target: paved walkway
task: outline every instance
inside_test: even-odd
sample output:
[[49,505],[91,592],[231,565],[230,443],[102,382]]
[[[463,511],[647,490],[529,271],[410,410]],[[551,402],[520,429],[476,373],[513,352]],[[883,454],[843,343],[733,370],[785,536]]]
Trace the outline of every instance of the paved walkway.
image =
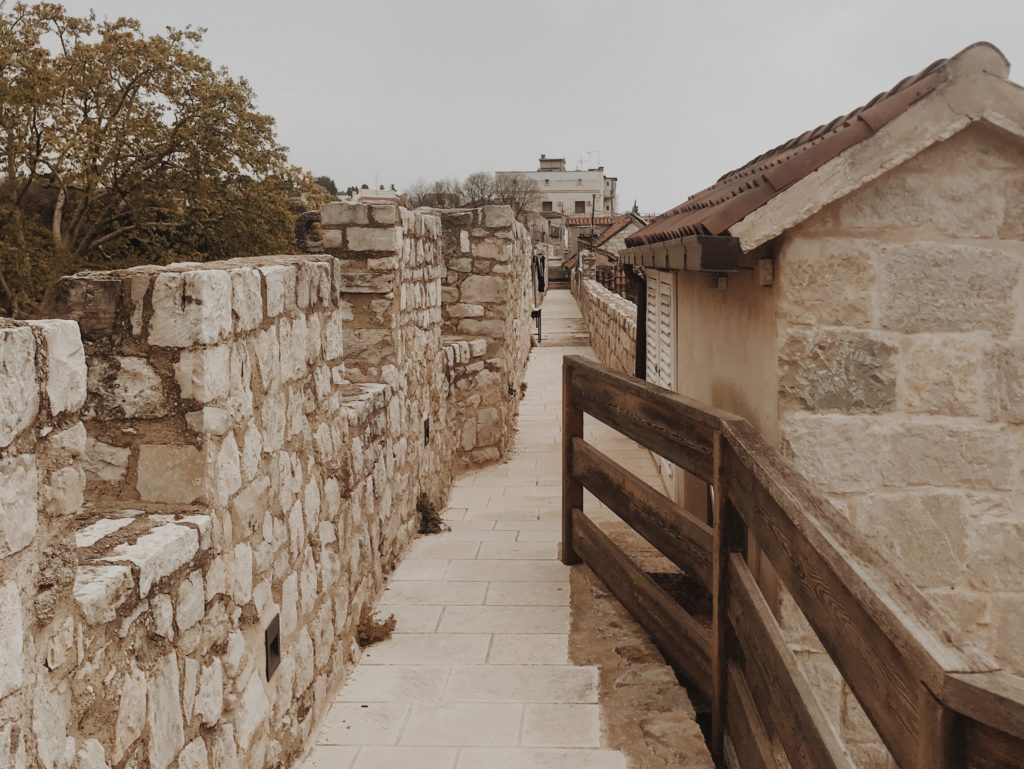
[[[564,354],[593,354],[580,345],[586,338],[575,302],[568,291],[552,291],[544,304],[545,345],[532,350],[515,449],[508,461],[458,478],[445,513],[451,532],[417,539],[392,577],[379,605],[382,614],[393,613],[399,622],[393,638],[367,649],[327,715],[305,769],[626,769],[622,753],[608,749],[602,735],[597,667],[572,665],[568,656],[570,621],[569,570],[556,559],[560,530],[561,435],[561,359]],[[588,426],[588,436],[620,462],[634,456],[655,477],[650,455],[611,432]]]

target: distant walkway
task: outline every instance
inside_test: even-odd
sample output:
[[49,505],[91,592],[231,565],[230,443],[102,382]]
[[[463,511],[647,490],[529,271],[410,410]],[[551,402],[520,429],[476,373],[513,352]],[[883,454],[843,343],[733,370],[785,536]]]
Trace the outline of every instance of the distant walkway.
[[[601,728],[598,667],[571,665],[569,658],[570,606],[569,569],[558,562],[561,492],[561,357],[566,354],[588,354],[586,336],[575,301],[568,291],[552,291],[544,303],[545,345],[532,350],[515,449],[507,462],[462,476],[455,484],[445,517],[453,531],[417,539],[394,574],[378,606],[382,616],[393,612],[398,622],[394,637],[367,650],[325,718],[306,769],[626,769],[625,755],[608,748]],[[616,447],[635,454],[637,448],[627,442],[602,447],[614,456]]]

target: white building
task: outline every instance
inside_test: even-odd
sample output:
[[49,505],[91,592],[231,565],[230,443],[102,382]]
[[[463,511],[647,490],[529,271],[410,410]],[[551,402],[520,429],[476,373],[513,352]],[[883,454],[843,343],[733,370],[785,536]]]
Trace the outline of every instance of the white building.
[[550,158],[540,155],[538,171],[533,172],[511,171],[497,172],[497,176],[517,174],[535,181],[541,193],[540,210],[560,213],[564,215],[589,214],[613,214],[616,209],[616,192],[617,178],[605,175],[603,166],[594,169],[567,171],[564,158]]

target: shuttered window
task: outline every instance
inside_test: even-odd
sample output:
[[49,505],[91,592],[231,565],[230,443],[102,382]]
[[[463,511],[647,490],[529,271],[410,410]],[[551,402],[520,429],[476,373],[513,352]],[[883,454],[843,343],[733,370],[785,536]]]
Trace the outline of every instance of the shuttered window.
[[[648,270],[646,275],[647,297],[646,330],[646,349],[647,381],[675,392],[675,290],[674,273],[666,271]],[[659,467],[665,484],[670,496],[675,499],[674,466],[666,460],[659,458]]]

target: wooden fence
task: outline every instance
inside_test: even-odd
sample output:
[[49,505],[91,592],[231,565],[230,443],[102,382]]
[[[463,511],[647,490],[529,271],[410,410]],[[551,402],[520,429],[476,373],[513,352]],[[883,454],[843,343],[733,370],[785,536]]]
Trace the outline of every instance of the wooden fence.
[[[717,762],[747,769],[778,767],[771,744],[781,745],[793,769],[854,768],[848,753],[821,709],[747,563],[748,546],[753,542],[774,568],[900,767],[907,769],[1003,769],[1024,767],[1024,679],[1007,673],[961,638],[959,632],[893,567],[865,544],[846,519],[760,439],[744,420],[574,355],[563,360],[563,563],[586,562],[651,635],[672,665],[711,701],[712,749]],[[583,440],[583,414],[589,414],[712,486],[713,527],[684,512],[677,504]],[[682,570],[706,587],[712,597],[711,627],[692,616],[614,544],[583,512],[583,489],[587,489]]]

